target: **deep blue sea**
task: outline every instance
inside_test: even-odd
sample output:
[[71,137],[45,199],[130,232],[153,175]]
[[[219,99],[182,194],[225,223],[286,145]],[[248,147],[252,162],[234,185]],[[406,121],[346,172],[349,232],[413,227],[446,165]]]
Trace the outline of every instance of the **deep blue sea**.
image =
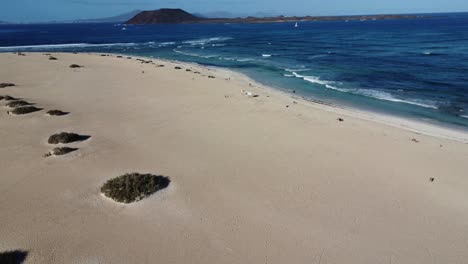
[[429,18],[402,20],[311,22],[300,23],[297,29],[292,23],[187,25],[140,25],[136,26],[117,24],[42,24],[0,25],[0,52],[27,51],[57,51],[118,53],[193,62],[205,65],[224,67],[244,73],[261,83],[288,91],[296,90],[296,94],[334,104],[380,112],[464,129],[468,129],[468,14],[439,14]]

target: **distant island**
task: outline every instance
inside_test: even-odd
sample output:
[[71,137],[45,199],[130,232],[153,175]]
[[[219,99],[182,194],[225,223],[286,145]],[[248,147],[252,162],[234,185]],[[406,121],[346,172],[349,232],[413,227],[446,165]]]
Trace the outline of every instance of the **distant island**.
[[126,22],[126,24],[161,24],[206,23],[272,23],[289,22],[312,21],[335,21],[339,20],[358,21],[373,20],[396,19],[404,19],[421,18],[421,15],[373,15],[351,16],[285,16],[263,17],[254,17],[250,16],[245,18],[209,18],[197,16],[180,9],[158,9],[160,10],[148,11],[142,11]]

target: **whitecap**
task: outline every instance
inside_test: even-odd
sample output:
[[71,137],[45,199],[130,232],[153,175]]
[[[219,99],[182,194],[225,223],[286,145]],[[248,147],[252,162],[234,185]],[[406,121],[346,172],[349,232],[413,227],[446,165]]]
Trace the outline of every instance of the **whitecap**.
[[262,54],[262,57],[271,57],[273,55],[267,54]]
[[193,45],[204,45],[208,43],[217,42],[221,42],[233,39],[229,37],[213,37],[211,38],[205,38],[190,40],[184,41],[181,43]]
[[381,91],[372,90],[364,89],[349,89],[337,87],[336,85],[341,83],[319,79],[321,78],[314,76],[307,76],[301,75],[295,72],[291,72],[295,77],[300,78],[308,82],[322,85],[329,89],[352,94],[360,95],[377,99],[383,100],[400,103],[404,103],[408,104],[415,105],[427,108],[438,109],[434,102],[412,99],[400,99],[395,97],[389,93]]
[[174,52],[184,55],[189,56],[203,58],[207,59],[219,56],[217,55],[201,55],[199,54],[186,52],[175,49],[173,49]]
[[28,50],[49,50],[56,49],[77,48],[82,48],[99,47],[103,47],[124,46],[122,47],[129,46],[135,46],[139,44],[135,43],[110,43],[100,44],[80,43],[73,43],[69,44],[49,44],[37,45],[15,46],[10,46],[0,47],[0,50],[5,51]]

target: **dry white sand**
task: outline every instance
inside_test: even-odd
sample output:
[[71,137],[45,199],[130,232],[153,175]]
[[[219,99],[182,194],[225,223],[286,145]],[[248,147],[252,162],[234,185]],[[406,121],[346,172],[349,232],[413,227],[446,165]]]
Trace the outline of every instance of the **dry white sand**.
[[[0,82],[13,82],[19,86],[0,89],[0,95],[8,94],[34,103],[45,110],[24,116],[7,115],[4,101],[0,101],[0,251],[19,249],[28,251],[27,263],[300,263],[409,263],[468,263],[468,155],[467,134],[391,118],[379,118],[392,125],[367,120],[376,116],[314,104],[266,89],[248,86],[249,80],[231,72],[184,64],[155,61],[167,65],[163,68],[129,59],[85,54],[53,54],[59,59],[53,62],[40,53],[19,56],[11,54],[0,54]],[[99,187],[110,178],[134,171],[166,175],[173,181],[168,188],[142,201],[129,205],[118,204],[100,194]],[[74,132],[92,136],[89,140],[69,145],[80,149],[63,157],[42,157],[54,147],[45,142],[51,134],[63,131]],[[70,116],[48,117],[44,112],[51,109],[69,110]],[[259,95],[256,99],[241,95],[241,88]],[[69,69],[71,63],[83,65],[81,69]],[[186,66],[202,73],[185,72]],[[396,126],[409,126],[413,131],[402,129]],[[174,65],[181,65],[184,70],[175,70]]]

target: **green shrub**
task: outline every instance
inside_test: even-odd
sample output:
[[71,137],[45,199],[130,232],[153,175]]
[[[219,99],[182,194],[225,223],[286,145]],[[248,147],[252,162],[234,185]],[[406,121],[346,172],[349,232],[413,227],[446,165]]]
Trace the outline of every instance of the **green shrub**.
[[43,109],[32,106],[25,106],[23,107],[19,107],[14,109],[10,112],[9,113],[17,115],[29,114],[30,113],[36,112],[41,110]]
[[0,83],[0,88],[3,88],[17,86],[15,84],[11,83]]
[[75,151],[79,149],[78,148],[62,147],[57,147],[59,148],[54,148],[53,150],[43,156],[48,157],[53,155],[56,156],[66,155],[67,154]]
[[11,101],[5,105],[8,107],[12,107],[10,108],[25,106],[29,105],[31,104],[27,102],[22,100],[19,100],[15,101]]
[[79,141],[83,141],[89,138],[89,136],[84,136],[73,133],[64,132],[60,132],[62,133],[55,134],[49,137],[48,142],[50,144],[58,144],[60,143],[65,144],[74,142]]
[[0,252],[0,263],[5,264],[19,264],[24,263],[25,259],[26,260],[28,253],[27,251],[17,250],[12,251]]
[[68,112],[66,112],[59,110],[50,110],[46,112],[48,113],[46,114],[53,116],[63,116],[68,114]]
[[10,101],[15,100],[16,100],[18,99],[7,95],[5,96],[0,96],[0,100]]
[[118,202],[126,203],[130,203],[138,201],[153,194],[154,193],[167,187],[170,182],[169,178],[162,176],[147,174],[132,173],[130,174],[126,174],[109,180],[101,187],[101,191],[105,196],[110,198]]

